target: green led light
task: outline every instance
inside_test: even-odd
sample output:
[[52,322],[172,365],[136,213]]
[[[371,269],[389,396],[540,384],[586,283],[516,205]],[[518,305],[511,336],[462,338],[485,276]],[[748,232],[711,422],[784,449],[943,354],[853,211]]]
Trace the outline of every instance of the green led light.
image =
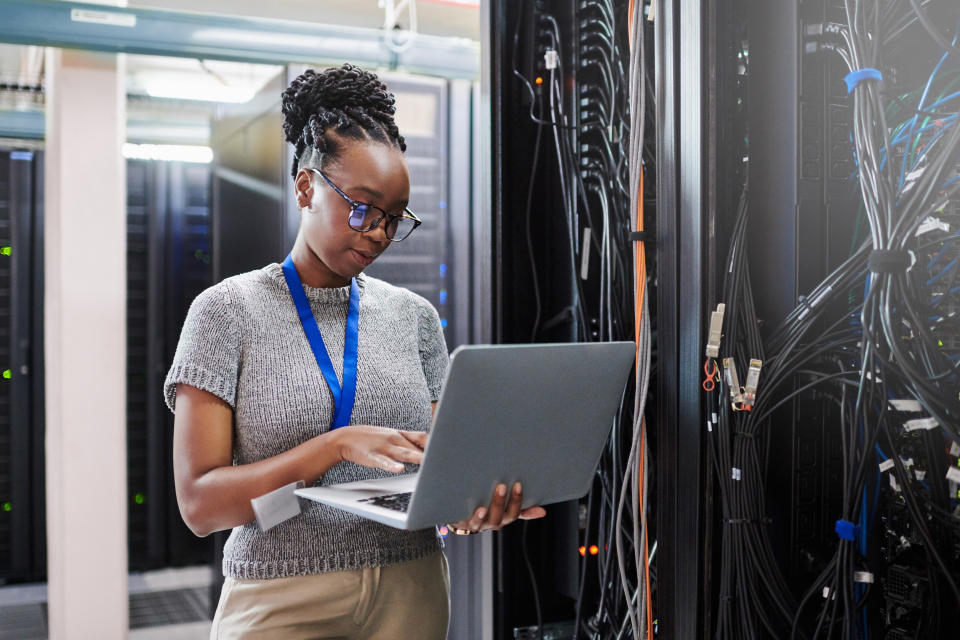
[[8,501],[3,503],[2,507],[3,511],[8,512],[12,511],[12,506],[11,502]]
[[198,260],[202,260],[203,256],[203,251],[201,250],[196,250],[194,254],[194,257]]
[[0,254],[7,256],[11,256],[12,254],[12,247],[8,246],[3,246],[5,247],[0,248]]
[[11,379],[12,378],[12,374],[11,370],[7,369],[8,370],[4,370],[2,374],[3,378],[7,379]]
[[943,347],[944,345],[942,340],[938,340],[938,346]]
[[144,504],[145,500],[145,495],[139,492],[134,495],[134,502],[139,505]]

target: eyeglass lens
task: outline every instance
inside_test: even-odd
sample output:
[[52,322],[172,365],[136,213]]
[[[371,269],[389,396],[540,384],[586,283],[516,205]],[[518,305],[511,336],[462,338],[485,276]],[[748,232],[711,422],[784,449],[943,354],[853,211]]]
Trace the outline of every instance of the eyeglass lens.
[[[357,203],[352,210],[349,219],[349,226],[355,230],[363,232],[370,231],[384,214],[379,210],[365,204]],[[405,217],[386,215],[386,219],[381,222],[385,227],[386,237],[392,240],[401,240],[407,237],[416,226],[413,220]]]

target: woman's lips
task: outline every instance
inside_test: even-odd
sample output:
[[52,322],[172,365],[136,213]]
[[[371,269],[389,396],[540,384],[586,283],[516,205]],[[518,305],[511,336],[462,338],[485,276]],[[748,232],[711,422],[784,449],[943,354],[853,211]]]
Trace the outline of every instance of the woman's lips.
[[375,255],[371,256],[368,256],[360,252],[355,250],[350,250],[354,258],[360,265],[364,267],[369,266],[373,262],[376,257]]

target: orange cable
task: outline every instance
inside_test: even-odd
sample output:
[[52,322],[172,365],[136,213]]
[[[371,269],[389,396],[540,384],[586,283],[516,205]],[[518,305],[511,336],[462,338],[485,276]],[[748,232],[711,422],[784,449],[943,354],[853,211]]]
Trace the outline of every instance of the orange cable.
[[[653,639],[652,600],[650,589],[649,550],[648,529],[646,525],[646,515],[643,509],[645,454],[645,418],[641,416],[640,460],[638,470],[638,488],[642,503],[636,507],[640,510],[641,522],[644,530],[643,553],[642,561],[645,584],[645,594],[647,637]],[[636,351],[635,356],[636,366],[639,366],[640,333],[642,320],[642,312],[645,295],[645,244],[640,240],[636,245],[635,259],[636,277],[635,336]],[[644,231],[644,172],[641,164],[640,173],[640,181],[637,208],[637,231]]]

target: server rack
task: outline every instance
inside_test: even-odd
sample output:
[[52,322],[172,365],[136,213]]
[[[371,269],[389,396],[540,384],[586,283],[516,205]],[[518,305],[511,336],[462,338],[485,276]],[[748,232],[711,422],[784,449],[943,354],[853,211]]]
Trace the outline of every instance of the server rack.
[[172,464],[173,417],[163,402],[161,388],[176,348],[182,324],[193,298],[212,283],[212,267],[210,221],[210,170],[206,164],[133,160],[127,162],[127,286],[127,432],[128,540],[130,569],[139,570],[204,563],[209,555],[210,541],[196,538],[183,523],[176,501]]
[[46,568],[43,379],[43,256],[42,247],[43,211],[42,152],[8,147],[0,149],[0,372],[0,546],[0,583],[34,581],[43,578]]

